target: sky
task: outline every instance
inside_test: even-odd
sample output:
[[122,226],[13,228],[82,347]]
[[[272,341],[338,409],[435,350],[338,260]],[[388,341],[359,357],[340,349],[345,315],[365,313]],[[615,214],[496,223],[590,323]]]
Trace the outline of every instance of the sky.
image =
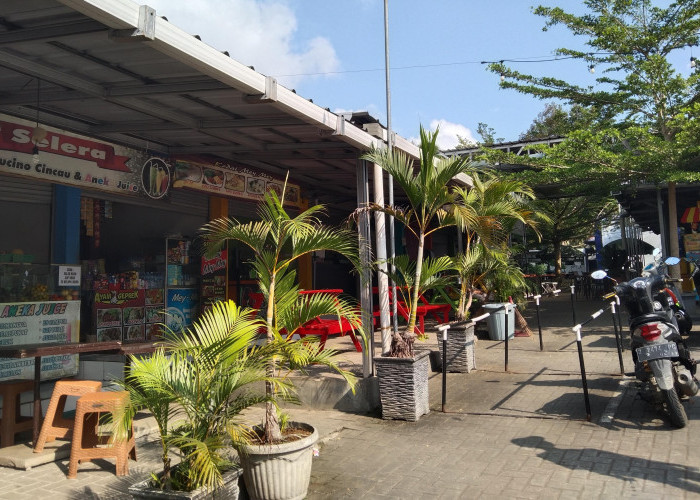
[[[532,14],[532,7],[540,4],[557,5],[554,1],[502,0],[481,1],[451,0],[388,0],[391,125],[393,131],[409,140],[416,140],[421,125],[434,131],[439,125],[438,145],[444,150],[456,147],[459,136],[468,140],[478,140],[477,127],[481,121],[495,130],[495,138],[516,141],[544,108],[546,102],[499,87],[499,76],[488,71],[482,61],[550,58],[559,47],[586,49],[582,39],[572,35],[563,27],[553,27],[543,32],[544,18]],[[385,64],[384,0],[146,0],[156,13],[215,48],[228,51],[233,58],[263,74],[276,77],[278,82],[317,104],[334,112],[366,111],[387,126],[387,93]],[[516,70],[536,75],[559,77],[583,86],[594,85],[597,74],[591,74],[583,62],[559,61],[508,63]],[[581,2],[560,2],[568,9],[581,9]]]

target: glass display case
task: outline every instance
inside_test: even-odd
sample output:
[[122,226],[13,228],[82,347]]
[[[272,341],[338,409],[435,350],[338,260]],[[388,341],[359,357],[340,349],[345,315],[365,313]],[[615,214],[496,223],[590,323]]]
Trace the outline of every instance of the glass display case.
[[54,264],[40,264],[25,262],[0,262],[0,303],[15,302],[21,302],[71,300],[80,300],[80,277],[77,276],[77,284],[67,285],[61,285],[61,272],[68,267],[72,269],[80,269],[80,266],[73,266]]
[[165,274],[165,323],[168,328],[176,332],[191,325],[198,313],[199,309],[200,275],[201,271],[201,258],[191,253],[191,240],[187,238],[166,238],[165,245],[165,261],[166,265]]

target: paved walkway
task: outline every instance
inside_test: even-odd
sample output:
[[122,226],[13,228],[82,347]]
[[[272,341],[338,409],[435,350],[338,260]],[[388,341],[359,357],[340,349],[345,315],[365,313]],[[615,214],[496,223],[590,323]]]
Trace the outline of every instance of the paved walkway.
[[[509,343],[509,372],[504,372],[504,342],[490,341],[482,333],[476,347],[477,371],[467,374],[447,374],[446,413],[441,412],[442,373],[431,373],[430,386],[431,412],[415,423],[384,420],[375,415],[359,415],[330,411],[291,410],[292,417],[318,426],[322,439],[313,467],[308,499],[353,498],[598,498],[700,498],[700,398],[684,404],[691,422],[686,429],[675,430],[647,403],[639,399],[632,379],[621,376],[610,315],[606,313],[582,331],[592,416],[590,423],[586,418],[569,295],[542,300],[542,315],[545,351],[539,350],[534,305],[525,312],[534,336],[513,338]],[[67,459],[25,471],[0,467],[0,499],[129,498],[126,488],[158,467],[158,447],[150,443],[138,446],[139,461],[130,463],[131,476],[115,478],[113,462],[99,461],[81,466],[76,480],[66,480]],[[585,320],[600,304],[576,301],[577,320]],[[689,342],[700,359],[700,333]],[[623,352],[626,371],[631,371],[630,353]],[[437,348],[434,334],[427,346]]]

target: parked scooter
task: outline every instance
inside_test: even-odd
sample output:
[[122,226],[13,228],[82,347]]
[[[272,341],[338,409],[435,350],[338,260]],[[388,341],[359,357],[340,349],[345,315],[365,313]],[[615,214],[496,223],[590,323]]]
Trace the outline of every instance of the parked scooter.
[[[663,289],[663,294],[666,301],[675,318],[679,330],[682,336],[688,336],[692,328],[692,320],[686,309],[682,299],[682,294],[675,285],[673,281],[665,280],[665,286]],[[644,268],[642,275],[659,275],[663,277],[667,277],[667,266],[677,265],[681,260],[676,257],[669,257],[663,262],[660,261],[661,251],[655,248],[653,255],[655,260]]]
[[[635,376],[642,383],[641,394],[645,399],[655,404],[657,408],[666,411],[672,424],[679,428],[685,427],[688,421],[686,413],[680,401],[696,395],[699,389],[695,376],[696,365],[680,334],[674,313],[670,307],[664,290],[670,281],[667,277],[656,272],[647,272],[645,276],[632,279],[628,282],[618,283],[614,280],[614,292],[604,297],[609,298],[618,295],[629,315],[629,326],[631,337],[631,348],[635,369]],[[600,270],[591,274],[594,279],[602,279],[607,277],[607,272]]]

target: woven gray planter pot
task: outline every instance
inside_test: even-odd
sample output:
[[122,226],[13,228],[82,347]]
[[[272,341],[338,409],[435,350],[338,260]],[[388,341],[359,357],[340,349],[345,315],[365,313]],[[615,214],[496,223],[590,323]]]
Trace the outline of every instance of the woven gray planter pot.
[[[447,330],[446,354],[447,372],[469,373],[476,368],[475,352],[474,348],[475,342],[474,327],[473,323],[466,326],[462,326],[452,327]],[[440,360],[444,359],[442,334],[437,334],[438,347],[440,352]]]
[[307,493],[310,480],[313,452],[313,447],[319,437],[317,430],[309,424],[289,422],[288,427],[304,429],[310,431],[310,435],[298,440],[277,445],[247,445],[241,449],[240,456],[247,493],[252,500],[295,500],[305,498]]
[[242,474],[242,469],[232,469],[223,474],[224,485],[213,491],[203,489],[199,489],[191,492],[175,491],[164,491],[150,486],[150,478],[135,484],[128,488],[129,492],[134,499],[141,499],[146,500],[150,499],[163,500],[195,500],[226,499],[237,500],[239,497],[239,479]]
[[383,419],[398,419],[410,421],[416,421],[423,415],[429,413],[429,400],[428,377],[430,369],[429,350],[414,350],[414,358],[374,357],[379,386]]

